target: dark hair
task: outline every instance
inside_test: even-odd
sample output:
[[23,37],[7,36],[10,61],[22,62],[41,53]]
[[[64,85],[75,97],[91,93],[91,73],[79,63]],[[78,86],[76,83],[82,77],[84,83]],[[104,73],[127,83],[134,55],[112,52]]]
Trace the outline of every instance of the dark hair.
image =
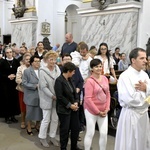
[[32,63],[33,63],[35,58],[39,59],[41,58],[37,55],[33,55],[35,56],[31,56],[30,61],[30,65],[32,65]]
[[136,59],[139,55],[140,50],[141,52],[145,52],[146,54],[146,51],[144,49],[140,48],[136,48],[134,49],[130,52],[129,57],[131,63],[132,65],[132,58]]
[[63,69],[63,73],[67,73],[68,71],[71,72],[76,69],[76,67],[72,62],[68,62],[64,64]]
[[90,50],[95,49],[97,48],[93,45],[93,46],[90,47]]
[[120,56],[122,57],[123,54],[127,55],[125,53],[121,53]]
[[82,43],[80,46],[80,50],[86,49],[88,52],[88,45],[86,43]]
[[27,47],[23,46],[20,46],[20,48],[25,48],[26,51],[27,49]]
[[38,47],[40,42],[41,43],[42,43],[44,47],[44,45],[42,41],[39,41],[37,44]]
[[108,66],[110,66],[110,53],[108,49],[108,45],[105,43],[101,43],[99,46],[98,52],[97,55],[101,55],[101,51],[100,50],[101,46],[105,46],[107,49],[106,56],[108,60]]
[[92,68],[100,64],[102,65],[102,61],[99,59],[93,59],[92,61],[91,59],[90,66]]
[[12,46],[16,46],[16,43],[13,43]]
[[72,61],[72,57],[69,53],[65,53],[62,57],[62,61],[64,57],[70,57]]
[[120,51],[120,49],[121,48],[117,47],[116,46],[115,51],[119,49]]

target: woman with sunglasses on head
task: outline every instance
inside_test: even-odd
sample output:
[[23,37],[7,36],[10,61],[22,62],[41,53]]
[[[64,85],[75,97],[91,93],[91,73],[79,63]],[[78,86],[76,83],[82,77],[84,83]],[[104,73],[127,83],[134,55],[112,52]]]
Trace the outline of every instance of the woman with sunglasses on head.
[[114,65],[113,60],[110,56],[109,50],[108,49],[108,45],[105,43],[101,43],[99,47],[98,53],[94,58],[100,59],[102,62],[102,74],[107,75],[105,76],[110,76],[110,72],[112,75],[110,79],[114,80],[112,81],[117,81],[116,75],[114,69]]
[[17,123],[18,121],[15,117],[15,115],[19,115],[20,114],[19,103],[18,97],[18,93],[16,89],[16,85],[17,85],[15,81],[17,69],[20,65],[18,61],[14,58],[13,57],[12,49],[10,48],[6,48],[5,53],[6,56],[5,59],[1,60],[0,67],[1,89],[1,94],[2,92],[1,99],[0,117],[4,117],[7,124],[13,123]]

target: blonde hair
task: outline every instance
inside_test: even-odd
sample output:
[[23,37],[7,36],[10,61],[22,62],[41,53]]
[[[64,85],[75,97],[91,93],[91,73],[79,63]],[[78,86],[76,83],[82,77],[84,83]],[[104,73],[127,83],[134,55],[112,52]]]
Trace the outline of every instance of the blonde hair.
[[27,56],[30,56],[31,58],[31,54],[28,52],[23,55],[23,60],[22,58],[23,62]]
[[45,59],[47,59],[51,57],[56,57],[57,59],[58,55],[55,51],[51,50],[47,52],[44,56]]
[[97,54],[97,50],[95,48],[90,50],[89,49],[89,53],[95,56]]
[[86,42],[82,41],[78,43],[76,51],[78,51],[79,53],[80,49],[80,45],[85,44],[85,43]]

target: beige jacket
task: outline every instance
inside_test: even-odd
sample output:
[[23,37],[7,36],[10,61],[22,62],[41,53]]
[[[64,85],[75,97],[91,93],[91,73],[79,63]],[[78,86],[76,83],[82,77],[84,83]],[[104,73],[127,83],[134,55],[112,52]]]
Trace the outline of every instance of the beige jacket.
[[22,66],[18,67],[16,75],[16,83],[18,84],[16,88],[17,90],[23,92],[22,79],[23,73],[24,71],[27,67],[24,65],[20,65]]

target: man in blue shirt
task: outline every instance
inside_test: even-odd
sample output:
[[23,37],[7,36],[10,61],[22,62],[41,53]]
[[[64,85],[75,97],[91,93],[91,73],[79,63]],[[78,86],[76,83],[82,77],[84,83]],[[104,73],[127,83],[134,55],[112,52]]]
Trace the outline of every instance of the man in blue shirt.
[[61,54],[60,55],[62,56],[67,53],[70,54],[70,53],[75,51],[77,48],[77,42],[76,44],[73,40],[73,37],[71,33],[67,33],[65,36],[65,38],[66,42],[64,43],[62,47]]

